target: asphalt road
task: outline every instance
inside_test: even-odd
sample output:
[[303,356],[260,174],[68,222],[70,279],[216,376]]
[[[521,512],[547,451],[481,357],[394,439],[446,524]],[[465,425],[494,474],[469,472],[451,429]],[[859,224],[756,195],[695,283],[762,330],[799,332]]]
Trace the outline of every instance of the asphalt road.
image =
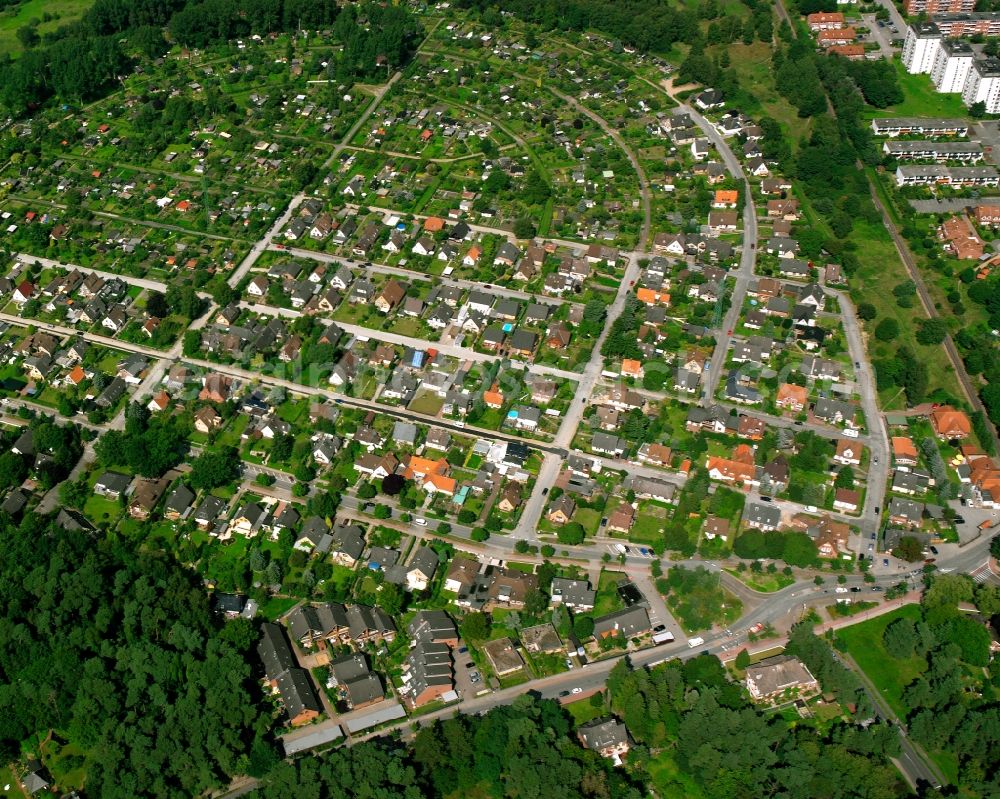
[[739,268],[734,273],[735,281],[730,299],[730,305],[717,336],[717,341],[707,373],[704,377],[704,396],[707,402],[714,396],[725,366],[726,354],[732,337],[728,332],[736,327],[750,281],[753,277],[757,254],[756,247],[759,234],[756,208],[751,187],[741,164],[725,139],[719,134],[714,125],[688,104],[681,104],[680,109],[688,114],[715,146],[728,170],[733,177],[742,182],[745,201],[743,216],[743,242]]

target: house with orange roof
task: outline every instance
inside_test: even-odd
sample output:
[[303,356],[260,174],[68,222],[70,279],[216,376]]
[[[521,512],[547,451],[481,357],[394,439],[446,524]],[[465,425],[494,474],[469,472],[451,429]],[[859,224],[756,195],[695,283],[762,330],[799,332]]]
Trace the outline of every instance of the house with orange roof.
[[805,387],[787,383],[784,383],[779,386],[775,402],[777,407],[795,412],[801,412],[805,407],[808,401],[808,392]]
[[497,409],[502,407],[504,403],[504,396],[498,387],[498,384],[494,383],[490,389],[484,392],[483,399],[488,408]]
[[981,457],[970,462],[969,480],[979,491],[982,496],[984,506],[996,507],[1000,498],[1000,470],[989,457]]
[[719,189],[715,191],[712,208],[717,209],[731,209],[736,208],[738,200],[738,190]]
[[891,441],[893,456],[896,465],[908,467],[917,465],[918,460],[918,452],[912,440],[908,437],[893,437]]
[[420,135],[420,139],[425,142],[429,141],[433,134],[430,129],[424,129]]
[[434,460],[415,455],[409,457],[403,474],[408,479],[413,479],[421,484],[424,490],[430,493],[443,493],[450,496],[454,494],[458,482],[449,476],[450,465],[445,458]]
[[756,476],[756,468],[751,464],[719,457],[708,457],[707,466],[710,478],[722,482],[737,483],[749,486],[757,483]]
[[656,305],[661,304],[668,305],[670,302],[670,294],[665,292],[656,291],[647,287],[642,287],[637,290],[637,298],[642,302],[648,305]]
[[424,479],[423,486],[424,490],[430,493],[440,493],[449,496],[455,496],[457,485],[457,481],[452,477],[445,475],[431,474]]
[[623,377],[634,377],[640,379],[644,377],[644,370],[641,361],[633,359],[623,359],[620,372]]
[[865,58],[865,49],[863,45],[859,44],[845,44],[832,46],[827,50],[831,54],[835,54],[852,61],[861,60]]
[[443,230],[444,226],[444,220],[439,217],[433,216],[425,218],[423,226],[424,230],[431,233]]
[[480,258],[482,251],[478,245],[473,245],[463,258],[463,264],[467,266],[476,266]]
[[191,205],[190,201],[185,199],[177,203],[175,207],[178,211],[182,212],[186,212],[190,209]]
[[807,21],[810,31],[814,32],[824,30],[829,30],[843,28],[845,24],[845,15],[841,12],[818,12],[807,15]]
[[77,364],[68,374],[66,378],[66,383],[77,386],[81,384],[87,377],[86,373],[81,365]]
[[147,405],[148,410],[154,413],[160,412],[164,410],[168,407],[170,400],[170,396],[164,391],[162,391],[152,398]]
[[839,464],[853,466],[860,465],[862,455],[865,447],[858,441],[845,438],[841,438],[837,442],[835,454],[833,460]]
[[950,406],[941,406],[930,413],[930,421],[936,435],[943,439],[965,439],[971,434],[971,422],[965,413]]
[[732,460],[737,461],[737,462],[747,464],[752,466],[755,463],[754,448],[750,445],[744,443],[739,445],[735,448]]
[[976,231],[967,217],[963,215],[949,217],[943,222],[938,231],[939,238],[946,243],[944,248],[960,259],[970,259],[977,260],[982,257],[986,244]]
[[852,27],[842,27],[844,28],[821,30],[817,36],[817,43],[824,48],[836,45],[845,45],[854,43],[856,36],[856,30]]

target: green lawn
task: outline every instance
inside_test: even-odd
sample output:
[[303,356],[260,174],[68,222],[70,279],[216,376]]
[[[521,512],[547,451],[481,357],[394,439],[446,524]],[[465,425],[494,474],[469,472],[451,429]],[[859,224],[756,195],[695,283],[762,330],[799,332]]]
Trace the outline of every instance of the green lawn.
[[260,607],[259,612],[262,617],[268,620],[275,620],[296,605],[298,600],[294,598],[282,597],[271,597]]
[[564,705],[565,710],[572,716],[577,726],[583,725],[592,720],[601,716],[604,712],[603,707],[595,707],[591,704],[590,697],[568,703]]
[[779,572],[774,574],[745,572],[741,573],[733,569],[726,569],[726,571],[754,590],[761,592],[773,592],[778,591],[795,582],[795,577],[787,576]]
[[[80,18],[87,9],[93,4],[93,0],[29,0],[16,8],[0,13],[0,54],[16,55],[22,51],[22,46],[16,35],[17,29],[36,19],[40,22],[36,30],[39,34],[43,35]],[[48,21],[41,21],[46,13],[52,18]]]
[[670,749],[664,749],[648,761],[647,768],[656,795],[663,797],[685,797],[685,799],[701,799],[704,795],[697,783],[688,775],[681,771],[674,760]]
[[[954,395],[959,395],[954,372],[943,348],[919,346],[915,340],[916,322],[926,317],[918,302],[911,308],[901,307],[892,293],[894,287],[909,280],[906,270],[886,230],[880,225],[872,225],[856,219],[851,238],[865,255],[857,272],[852,280],[852,292],[855,302],[868,302],[876,307],[877,319],[871,326],[886,317],[894,317],[900,325],[899,337],[890,342],[881,342],[870,335],[867,340],[868,354],[877,359],[894,354],[899,346],[905,345],[918,354],[928,367],[928,394],[938,388],[942,388]],[[905,409],[905,399],[898,388],[892,388],[880,394],[880,406],[887,410]]]
[[937,93],[928,74],[908,74],[901,61],[894,60],[899,83],[905,97],[904,101],[895,106],[884,109],[866,108],[865,115],[871,117],[891,117],[906,116],[929,117],[966,117],[968,112],[963,103],[960,94]]
[[626,574],[616,571],[602,571],[599,582],[595,604],[594,615],[598,617],[622,609],[624,604],[617,592],[617,583],[626,578]]
[[595,509],[587,508],[580,508],[575,513],[572,521],[580,523],[583,527],[587,535],[595,535],[599,528],[600,520],[602,517],[601,512]]
[[888,703],[899,716],[905,718],[909,711],[902,701],[902,690],[926,668],[926,661],[918,656],[899,661],[889,655],[882,644],[882,636],[885,628],[893,621],[902,617],[917,621],[922,614],[918,605],[906,605],[898,610],[864,622],[847,627],[839,631],[838,637],[847,644],[848,651],[885,698]]
[[418,413],[435,416],[440,412],[444,402],[440,396],[432,392],[425,392],[416,396],[409,405],[409,410]]
[[638,515],[629,534],[629,539],[640,543],[655,544],[662,541],[667,519],[669,512],[666,505],[651,501],[640,502]]
[[89,519],[95,523],[111,523],[123,512],[123,508],[118,501],[110,500],[95,494],[89,497],[86,502],[83,509],[84,513]]

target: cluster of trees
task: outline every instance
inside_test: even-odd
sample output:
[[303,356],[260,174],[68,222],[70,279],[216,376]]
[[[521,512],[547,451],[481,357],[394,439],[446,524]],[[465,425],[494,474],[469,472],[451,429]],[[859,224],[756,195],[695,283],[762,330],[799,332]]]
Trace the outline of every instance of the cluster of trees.
[[750,528],[738,536],[733,545],[733,552],[741,558],[752,560],[781,560],[790,566],[805,567],[816,565],[819,561],[818,551],[813,540],[804,532],[778,531],[766,533]]
[[872,715],[873,710],[870,700],[863,688],[857,675],[841,663],[832,650],[827,642],[815,635],[810,624],[806,622],[795,625],[791,632],[786,652],[797,657],[805,664],[820,683],[824,691],[835,695],[841,703],[856,703],[855,717],[861,722]]
[[[608,683],[612,707],[623,720],[638,744],[630,754],[630,763],[646,764],[649,749],[659,751],[656,762],[662,769],[664,752],[672,758],[677,769],[700,786],[703,795],[708,798],[741,796],[856,797],[886,798],[906,796],[906,790],[887,758],[898,753],[898,737],[893,727],[877,723],[864,728],[839,721],[822,734],[807,725],[793,725],[775,715],[761,712],[749,704],[738,684],[732,682],[716,657],[703,655],[682,663],[676,660],[649,670],[630,671],[623,662],[610,673]],[[656,785],[660,796],[691,795],[679,781],[673,785]]]
[[53,96],[75,103],[87,101],[98,97],[122,75],[127,74],[131,66],[130,61],[119,42],[115,38],[81,34],[57,41],[48,46],[28,50],[15,60],[11,60],[9,54],[0,63],[0,104],[12,115],[19,116]]
[[0,519],[5,550],[0,569],[0,602],[5,610],[0,632],[0,746],[4,762],[17,758],[25,741],[54,727],[86,753],[83,765],[88,794],[109,799],[132,797],[192,797],[227,782],[233,775],[266,770],[277,759],[264,737],[268,724],[249,664],[257,633],[247,620],[220,627],[209,610],[207,598],[198,576],[181,568],[173,558],[134,552],[116,538],[97,540],[85,534],[62,530],[47,519],[29,514],[18,527]]
[[49,43],[37,47],[38,37],[26,34],[24,43],[31,47],[15,61],[7,57],[0,65],[0,103],[13,115],[20,115],[54,97],[74,104],[96,99],[129,73],[133,65],[132,53],[155,59],[170,47],[163,31],[169,31],[170,40],[185,46],[202,48],[243,36],[330,27],[344,48],[329,65],[330,76],[343,80],[371,76],[387,66],[394,69],[406,64],[414,51],[418,27],[410,11],[398,5],[370,3],[341,7],[334,0],[113,0],[98,0],[78,23],[60,28]]
[[931,750],[953,752],[959,760],[959,781],[971,795],[992,796],[1000,793],[1000,715],[997,711],[995,698],[1000,685],[1000,662],[990,660],[990,636],[983,623],[959,611],[956,606],[961,602],[974,602],[979,612],[988,618],[1000,612],[1000,590],[989,585],[977,586],[966,575],[935,575],[923,597],[920,619],[898,618],[885,627],[882,642],[890,657],[902,660],[923,659],[926,664],[917,678],[904,689],[903,701],[909,709],[907,724],[913,738]]
[[123,466],[140,475],[147,477],[160,477],[168,470],[181,462],[189,448],[188,436],[190,431],[182,417],[166,415],[152,416],[146,406],[133,401],[126,410],[126,423],[124,431],[109,430],[96,442],[95,451],[99,460],[107,466]]
[[[51,417],[38,415],[31,418],[28,429],[32,432],[35,452],[47,456],[35,465],[35,476],[41,488],[47,491],[64,481],[81,456],[83,448],[79,427],[72,425],[57,425]],[[0,491],[20,484],[28,474],[33,458],[26,458],[8,449],[0,457]]]
[[[661,0],[629,0],[625,2],[614,0],[508,0],[503,5],[504,10],[526,21],[537,24],[544,30],[600,31],[610,38],[645,52],[667,52],[675,42],[693,42],[698,36],[698,12],[680,7],[673,7],[665,14]],[[483,23],[497,28],[503,22],[494,0],[460,0],[456,6],[479,10]]]
[[607,337],[602,346],[602,353],[605,357],[630,358],[639,359],[643,357],[636,338],[636,334],[641,323],[640,312],[641,304],[635,296],[630,294],[627,298],[622,312],[613,322]]
[[701,566],[694,569],[675,567],[668,570],[667,575],[656,580],[657,589],[664,595],[670,608],[688,630],[696,630],[707,629],[730,614],[738,615],[740,602],[734,597],[730,596],[721,587],[719,575]]
[[462,715],[421,728],[409,746],[384,738],[331,752],[322,758],[304,758],[291,763],[281,763],[268,777],[257,795],[264,799],[299,799],[306,790],[309,796],[322,799],[352,795],[404,799],[478,795],[499,797],[580,796],[637,799],[644,795],[643,785],[626,771],[616,769],[595,753],[584,750],[572,735],[572,719],[552,700],[537,700],[526,693],[509,705],[495,708],[483,716]]
[[[807,725],[795,725],[754,708],[715,657],[705,655],[683,662],[675,660],[652,669],[632,670],[623,659],[608,676],[608,699],[597,693],[590,701],[598,711],[610,709],[622,719],[634,741],[626,769],[615,769],[595,753],[583,750],[573,736],[572,720],[557,703],[522,694],[512,705],[494,708],[483,716],[463,715],[423,727],[409,745],[383,738],[332,751],[324,756],[281,763],[267,776],[256,794],[263,799],[300,797],[305,789],[316,799],[345,796],[349,784],[351,795],[396,798],[486,795],[503,798],[538,796],[632,799],[647,794],[653,781],[660,795],[686,795],[685,787],[662,772],[677,772],[698,785],[704,797],[778,796],[892,799],[906,795],[906,790],[887,758],[899,754],[897,731],[879,722],[864,728],[840,721],[821,734]],[[478,625],[469,632],[481,638],[489,630]]]

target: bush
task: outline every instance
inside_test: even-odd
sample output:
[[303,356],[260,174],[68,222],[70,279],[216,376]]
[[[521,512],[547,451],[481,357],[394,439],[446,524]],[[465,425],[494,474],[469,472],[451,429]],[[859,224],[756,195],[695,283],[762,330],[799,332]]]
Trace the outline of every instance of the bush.
[[581,642],[593,636],[595,624],[593,617],[582,615],[574,618],[573,625],[573,630],[575,635]]
[[571,522],[559,528],[557,533],[558,539],[562,544],[569,545],[577,545],[583,543],[585,536],[584,527],[580,524],[575,522]]
[[485,528],[477,527],[471,532],[470,537],[472,541],[479,542],[486,541],[490,536],[489,532]]
[[875,328],[874,333],[876,338],[881,341],[891,341],[897,338],[899,334],[899,325],[895,318],[888,317],[879,322]]

